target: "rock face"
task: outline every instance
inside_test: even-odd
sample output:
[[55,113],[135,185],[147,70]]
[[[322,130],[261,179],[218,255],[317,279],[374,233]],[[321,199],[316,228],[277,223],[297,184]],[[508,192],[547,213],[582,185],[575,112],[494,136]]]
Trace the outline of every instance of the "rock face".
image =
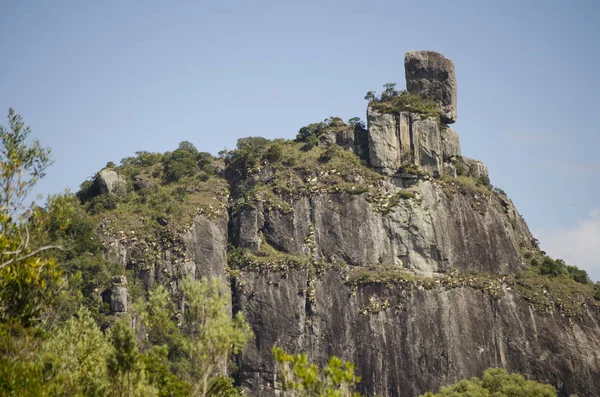
[[[258,251],[262,235],[268,244],[284,252],[306,256],[309,252],[305,243],[311,229],[314,236],[314,251],[319,258],[336,258],[352,266],[367,266],[385,264],[403,267],[422,275],[430,275],[455,269],[465,271],[473,270],[492,273],[509,273],[522,269],[519,246],[529,246],[532,238],[523,220],[511,203],[506,208],[496,196],[484,197],[475,193],[463,194],[446,194],[442,185],[429,181],[420,181],[410,189],[418,198],[402,200],[394,210],[387,212],[385,205],[379,207],[369,202],[367,196],[336,193],[293,201],[290,213],[275,210],[245,209],[233,215],[231,226],[235,245],[253,251]],[[406,190],[391,183],[387,186],[387,194],[393,195]]]
[[406,112],[392,113],[380,113],[370,107],[367,111],[369,155],[370,165],[380,172],[386,175],[392,175],[398,172],[399,168],[404,165],[413,164],[420,166],[424,171],[438,177],[442,174],[443,153],[439,122],[433,118],[426,118],[418,114]]
[[118,313],[127,312],[128,306],[128,296],[127,281],[125,276],[114,276],[112,282],[113,280],[113,286],[111,287],[109,295],[111,312],[114,313]]
[[600,338],[599,313],[590,310],[580,319],[570,321],[557,312],[551,314],[537,311],[520,297],[505,289],[499,297],[493,297],[479,290],[467,287],[407,290],[378,284],[361,287],[355,293],[343,283],[341,275],[330,271],[315,283],[315,301],[311,304],[302,293],[310,277],[307,272],[297,271],[284,275],[273,273],[244,273],[238,281],[243,288],[235,289],[235,301],[253,327],[256,339],[239,361],[242,385],[258,396],[274,396],[272,387],[276,378],[276,370],[268,347],[275,345],[293,352],[305,352],[315,361],[324,363],[331,354],[356,363],[361,378],[360,390],[367,395],[400,396],[414,396],[472,376],[478,376],[489,367],[501,367],[556,386],[561,397],[576,393],[581,397],[596,397],[600,389]]
[[107,168],[102,170],[97,174],[96,179],[96,183],[100,194],[115,194],[126,193],[127,185],[125,179],[114,170]]
[[454,66],[453,62],[436,52],[430,51],[408,51],[405,56],[406,89],[409,92],[434,101],[440,105],[440,114],[443,122],[448,123],[455,123],[457,116],[456,106],[457,104],[457,90]]

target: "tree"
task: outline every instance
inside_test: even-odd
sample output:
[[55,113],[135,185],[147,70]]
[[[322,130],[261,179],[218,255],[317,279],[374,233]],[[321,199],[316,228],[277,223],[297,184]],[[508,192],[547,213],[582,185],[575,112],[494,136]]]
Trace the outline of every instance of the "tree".
[[112,347],[93,319],[89,310],[82,308],[75,315],[54,331],[52,337],[43,345],[41,359],[45,367],[51,369],[51,381],[63,383],[63,395],[78,395],[82,393],[86,395],[106,395],[109,385],[106,362]]
[[212,385],[219,381],[226,372],[228,360],[231,354],[237,354],[252,336],[250,328],[245,321],[242,313],[238,313],[232,317],[230,313],[230,291],[222,280],[216,278],[195,280],[188,276],[183,282],[181,288],[185,304],[183,331],[186,336],[185,347],[190,363],[187,379],[193,386],[193,396],[207,396]]
[[374,91],[368,91],[365,96],[364,99],[370,101],[368,102],[375,100],[376,98],[376,92]]
[[447,387],[442,387],[438,393],[426,393],[420,397],[511,397],[515,396],[526,397],[557,397],[554,387],[530,380],[526,380],[522,375],[514,373],[509,375],[504,369],[498,368],[491,368],[485,371],[481,379],[475,377],[468,380],[461,381],[454,385]]
[[112,395],[121,397],[140,396],[150,396],[156,394],[156,390],[146,383],[144,368],[136,343],[134,336],[130,327],[124,320],[119,320],[110,331],[110,341],[112,345],[112,349],[107,358],[107,363],[108,375],[111,380],[112,387]]
[[29,127],[25,127],[21,116],[11,108],[8,115],[8,127],[0,126],[0,210],[14,216],[22,207],[23,202],[27,195],[40,178],[44,178],[46,168],[52,164],[50,157],[50,149],[42,147],[37,139],[31,145],[27,141],[31,131]]
[[348,120],[349,125],[350,124],[360,128],[364,130],[366,127],[363,121],[358,117],[354,117]]
[[23,203],[30,191],[45,174],[45,170],[51,163],[49,155],[50,149],[42,147],[37,140],[28,143],[30,128],[24,125],[21,117],[10,108],[8,118],[8,127],[0,126],[0,321],[18,321],[28,326],[37,318],[45,306],[55,294],[53,288],[61,281],[61,272],[55,260],[40,258],[39,253],[58,246],[32,246],[31,228],[37,226],[29,222],[31,211],[25,211]]
[[355,385],[360,381],[360,377],[354,374],[354,366],[352,363],[343,361],[335,356],[330,357],[328,364],[322,369],[310,362],[305,354],[292,355],[285,353],[283,349],[275,347],[272,350],[275,360],[280,365],[281,387],[285,395],[303,397],[358,397],[361,395],[354,391]]

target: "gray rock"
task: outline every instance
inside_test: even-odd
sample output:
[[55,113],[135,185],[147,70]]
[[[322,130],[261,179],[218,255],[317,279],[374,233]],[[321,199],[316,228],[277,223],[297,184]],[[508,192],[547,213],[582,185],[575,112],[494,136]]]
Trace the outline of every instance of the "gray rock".
[[113,284],[109,292],[109,301],[112,314],[113,313],[119,313],[126,312],[128,308],[128,296],[127,281],[125,276],[113,276],[112,280]]
[[128,292],[127,287],[123,286],[116,286],[111,289],[111,298],[110,300],[111,312],[115,313],[122,312],[126,312],[128,307]]
[[[507,219],[506,211],[497,201],[496,197],[476,197],[476,193],[448,195],[444,192],[443,186],[434,181],[417,181],[410,190],[419,198],[402,200],[393,208],[386,207],[385,200],[379,204],[368,201],[366,195],[326,194],[310,198],[301,198],[291,202],[292,210],[285,213],[274,209],[267,211],[250,209],[238,212],[231,227],[235,245],[253,250],[258,249],[260,238],[259,229],[269,244],[281,251],[303,255],[307,255],[309,251],[304,243],[313,227],[317,257],[327,258],[338,257],[351,266],[369,266],[381,263],[405,267],[423,275],[430,275],[453,268],[464,271],[472,270],[493,273],[508,273],[523,269],[518,248],[520,244],[529,244],[531,237],[522,218]],[[385,188],[384,194],[394,195],[402,190],[390,183]],[[511,211],[517,212],[511,204]]]
[[451,128],[443,128],[441,132],[443,160],[448,163],[453,158],[461,155],[460,141],[458,134]]
[[332,131],[328,131],[319,137],[319,146],[326,147],[336,144],[336,133]]
[[[420,120],[420,116],[405,112],[401,112],[396,114],[388,113],[381,113],[369,108],[367,112],[369,160],[370,165],[378,171],[386,175],[392,175],[397,172],[399,167],[406,161],[414,161],[415,157],[414,152],[415,152],[414,135],[412,130],[413,120]],[[424,131],[419,129],[419,133]]]
[[456,109],[457,99],[457,90],[454,66],[453,62],[437,52],[429,51],[408,51],[405,56],[405,71],[407,91],[427,99],[435,101],[440,105],[440,114],[443,122],[448,123],[455,123],[457,115]]
[[182,237],[187,257],[193,262],[194,272],[195,278],[208,277],[224,277],[227,260],[227,246],[228,240],[227,217],[221,217],[214,220],[210,219],[203,215],[199,215],[195,217],[192,225]]
[[413,163],[421,167],[423,171],[436,177],[442,174],[443,150],[438,120],[434,118],[427,118],[423,119],[421,115],[405,112],[393,114],[389,113],[380,113],[369,108],[367,113],[369,146],[369,158],[371,166],[383,174],[392,175],[396,173],[399,167],[406,163]]
[[99,191],[102,194],[123,194],[127,192],[127,184],[125,178],[117,173],[114,169],[107,168],[100,171],[97,175],[95,180]]
[[133,186],[136,191],[147,190],[157,191],[158,187],[152,182],[148,180],[138,176],[136,176],[135,179],[134,184]]
[[398,124],[396,115],[392,114],[382,114],[370,108],[367,111],[368,133],[369,160],[372,167],[383,174],[390,175],[395,173],[401,164],[401,147],[400,138],[397,132]]
[[484,176],[487,177],[489,176],[487,166],[482,162],[478,160],[470,159],[472,158],[463,157],[463,160],[466,165],[468,169],[468,175],[475,178],[479,178]]
[[438,121],[432,118],[428,118],[423,120],[418,117],[415,117],[410,130],[412,134],[414,147],[414,163],[421,166],[424,171],[438,178],[442,173],[442,142],[440,134]]
[[233,229],[233,241],[236,246],[247,249],[253,252],[257,252],[260,248],[262,240],[259,231],[262,227],[264,222],[262,212],[250,206],[243,207],[232,217]]
[[[272,388],[278,376],[269,347],[276,345],[291,353],[305,353],[320,365],[326,364],[329,356],[334,355],[356,364],[356,372],[362,379],[357,388],[365,395],[380,395],[389,397],[416,396],[463,379],[481,375],[489,367],[500,367],[523,374],[528,378],[558,386],[559,395],[565,397],[575,393],[582,397],[600,396],[600,328],[597,310],[584,311],[580,317],[570,319],[563,316],[557,307],[550,313],[536,310],[525,300],[504,286],[498,298],[472,287],[410,289],[382,284],[360,286],[354,293],[344,282],[341,274],[330,270],[313,282],[314,304],[302,291],[308,283],[308,272],[290,272],[287,279],[277,273],[262,274],[242,272],[238,283],[245,287],[236,291],[234,297],[248,321],[252,324],[256,340],[248,345],[239,361],[239,379],[243,387],[256,396],[280,395]],[[388,308],[362,315],[361,310],[377,302],[386,302]]]

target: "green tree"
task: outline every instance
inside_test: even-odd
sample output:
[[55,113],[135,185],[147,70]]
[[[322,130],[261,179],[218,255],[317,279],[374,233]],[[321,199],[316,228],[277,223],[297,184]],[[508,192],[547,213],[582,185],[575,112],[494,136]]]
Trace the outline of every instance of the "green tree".
[[156,395],[156,390],[146,383],[144,368],[136,343],[134,336],[130,327],[124,320],[119,320],[112,328],[110,334],[110,341],[112,345],[112,349],[107,358],[107,363],[108,375],[111,380],[112,395],[120,397],[143,396],[147,396]]
[[509,375],[504,369],[498,368],[492,368],[485,371],[481,379],[475,377],[468,380],[461,381],[454,385],[447,387],[443,387],[436,393],[427,392],[421,397],[518,397],[557,397],[556,390],[552,386],[525,379],[522,375],[514,373]]
[[194,176],[199,170],[196,158],[196,152],[186,149],[178,148],[169,155],[165,155],[164,160],[164,170],[166,182],[175,182],[186,176]]
[[27,326],[36,320],[44,308],[54,296],[55,288],[62,279],[60,269],[54,260],[40,258],[40,253],[57,246],[34,246],[32,236],[32,229],[37,226],[29,222],[31,210],[25,211],[23,204],[28,194],[35,185],[45,174],[45,170],[51,163],[49,155],[50,150],[41,146],[37,140],[29,143],[30,128],[24,125],[21,117],[10,108],[8,118],[8,127],[0,126],[0,321],[18,321]]
[[207,396],[211,386],[214,382],[218,382],[221,376],[226,374],[228,361],[231,355],[238,353],[251,337],[252,333],[242,314],[238,313],[232,317],[230,313],[230,291],[222,280],[217,278],[195,280],[188,276],[183,282],[181,288],[185,304],[185,310],[183,326],[183,332],[186,336],[185,349],[190,361],[187,377],[187,381],[193,385],[193,396]]
[[21,116],[11,108],[8,115],[8,127],[0,125],[0,209],[10,215],[14,215],[19,211],[23,209],[22,205],[26,197],[33,187],[45,174],[46,168],[51,165],[50,154],[50,149],[42,147],[37,139],[30,144],[28,138],[31,132],[30,127],[25,127]]
[[292,355],[285,353],[283,349],[275,347],[272,350],[275,360],[280,365],[281,387],[285,395],[303,397],[347,397],[352,396],[357,397],[361,395],[354,391],[355,385],[360,381],[360,377],[354,374],[354,365],[349,362],[345,362],[334,356],[330,358],[328,363],[322,370],[315,364],[310,362],[305,354]]
[[89,396],[102,396],[107,395],[110,384],[107,369],[107,361],[112,349],[110,343],[99,328],[86,308],[81,308],[74,316],[60,326],[44,344],[41,357],[44,367],[48,368],[54,382],[62,382],[64,391],[62,395],[76,395],[83,394]]

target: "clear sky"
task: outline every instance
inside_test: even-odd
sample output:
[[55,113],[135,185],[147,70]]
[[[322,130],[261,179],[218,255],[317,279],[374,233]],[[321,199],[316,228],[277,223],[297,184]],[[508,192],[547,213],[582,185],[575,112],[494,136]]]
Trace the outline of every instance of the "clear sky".
[[16,108],[43,144],[52,147],[55,162],[36,192],[43,194],[72,190],[106,164],[143,150],[164,152],[175,148],[180,141],[189,140],[201,150],[216,154],[221,148],[234,149],[237,138],[248,136],[293,138],[301,126],[333,116],[365,118],[364,94],[392,81],[404,88],[403,58],[406,50],[436,50],[455,62],[458,86],[458,122],[453,126],[460,136],[463,153],[488,164],[492,183],[508,193],[547,252],[586,269],[595,280],[600,280],[600,186],[597,181],[600,170],[600,1],[507,0],[497,1],[353,1],[304,0],[300,1],[153,1],[147,0],[55,1],[2,0],[0,30],[0,111]]

